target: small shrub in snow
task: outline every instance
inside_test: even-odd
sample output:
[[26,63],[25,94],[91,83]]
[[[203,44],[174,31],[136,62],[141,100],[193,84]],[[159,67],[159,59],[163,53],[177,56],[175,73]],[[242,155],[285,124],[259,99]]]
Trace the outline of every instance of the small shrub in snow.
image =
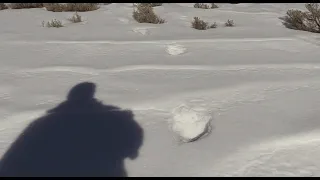
[[194,6],[194,8],[208,9],[212,9],[217,8],[219,7],[214,3],[211,3],[211,8],[209,5],[202,3],[195,3]]
[[37,8],[41,8],[45,7],[43,5],[43,3],[10,3],[9,6],[11,9],[22,9]]
[[209,5],[202,3],[195,3],[194,6],[194,8],[209,9],[210,9]]
[[8,8],[4,3],[0,3],[0,10],[3,10]]
[[233,27],[234,25],[234,24],[233,20],[228,19],[226,23],[225,24],[226,27]]
[[144,4],[142,3],[137,5],[137,9],[133,11],[133,17],[137,22],[141,23],[145,23],[160,24],[164,23],[165,21],[166,20],[162,19],[155,14],[152,7],[150,5],[146,5],[146,3]]
[[77,23],[82,22],[82,18],[77,12],[70,18],[68,18],[68,20],[74,23]]
[[307,31],[311,32],[320,33],[320,10],[319,3],[309,3],[305,5],[308,11],[304,12],[297,10],[291,9],[287,11],[286,15],[283,19],[283,23],[286,27],[291,29]]
[[63,4],[57,3],[44,3],[44,5],[48,11],[59,12],[80,12],[93,11],[99,9],[99,7],[98,3],[67,3]]
[[210,24],[210,28],[217,28],[217,25],[215,21],[211,26]]
[[201,30],[205,30],[209,28],[208,26],[208,22],[206,22],[202,20],[198,17],[194,17],[194,21],[192,21],[192,26],[194,29]]
[[219,7],[214,3],[211,3],[211,9],[214,9]]
[[43,21],[42,23],[43,27],[49,27],[49,28],[53,27],[58,28],[63,27],[62,22],[56,19],[52,19],[54,20],[49,21],[46,23]]
[[209,25],[209,23],[202,20],[198,17],[194,17],[194,19],[191,24],[192,24],[192,28],[199,30],[206,30],[211,28],[215,28],[218,26],[216,25],[218,24],[214,23],[211,25]]

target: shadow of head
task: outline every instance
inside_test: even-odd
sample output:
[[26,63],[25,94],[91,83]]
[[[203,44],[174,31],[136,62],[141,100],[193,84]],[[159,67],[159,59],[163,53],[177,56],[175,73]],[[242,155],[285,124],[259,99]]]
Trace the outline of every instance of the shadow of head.
[[132,112],[110,105],[105,105],[94,98],[96,87],[94,83],[86,82],[74,86],[70,91],[65,102],[63,102],[56,107],[48,111],[46,115],[37,119],[29,125],[11,146],[2,159],[0,166],[0,176],[127,176],[124,165],[124,159],[128,158],[132,159],[136,158],[143,141],[143,129],[136,123]]
[[68,101],[78,101],[83,102],[91,100],[94,98],[94,95],[96,87],[94,83],[89,82],[86,82],[78,84],[71,89],[67,97]]

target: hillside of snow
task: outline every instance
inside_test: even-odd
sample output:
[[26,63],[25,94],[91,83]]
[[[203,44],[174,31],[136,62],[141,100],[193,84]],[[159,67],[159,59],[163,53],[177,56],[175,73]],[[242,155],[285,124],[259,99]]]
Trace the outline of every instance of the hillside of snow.
[[[128,176],[320,176],[320,84],[320,35],[313,33],[288,29],[283,26],[280,19],[291,8],[304,9],[304,4],[218,4],[218,9],[195,9],[191,3],[172,3],[153,8],[158,15],[167,21],[163,24],[153,24],[137,23],[132,17],[133,8],[131,3],[105,5],[95,11],[78,13],[85,19],[82,23],[72,24],[65,19],[72,16],[73,12],[50,12],[43,9],[9,9],[0,11],[0,157],[4,155],[10,146],[29,124],[65,100],[71,88],[82,82],[93,82],[96,86],[95,97],[106,105],[111,105],[132,111],[135,120],[144,131],[143,143],[136,158],[124,160]],[[191,28],[191,20],[196,16],[211,23],[217,22],[218,28],[202,31]],[[40,26],[42,21],[48,21],[54,18],[61,20],[65,26],[60,28],[48,28]],[[224,23],[231,18],[235,23],[235,27],[224,27]],[[83,142],[84,149],[90,146]]]

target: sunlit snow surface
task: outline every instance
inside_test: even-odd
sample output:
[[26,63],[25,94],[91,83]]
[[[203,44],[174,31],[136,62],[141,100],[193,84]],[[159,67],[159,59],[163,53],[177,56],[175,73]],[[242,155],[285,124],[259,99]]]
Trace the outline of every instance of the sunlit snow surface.
[[[78,24],[71,24],[66,20],[72,13],[55,13],[40,9],[0,10],[0,151],[2,155],[27,124],[64,100],[70,88],[80,82],[91,81],[97,85],[96,97],[104,103],[132,110],[136,120],[145,131],[145,137],[138,159],[126,161],[126,168],[129,176],[320,176],[320,67],[319,34],[286,29],[279,18],[290,8],[305,9],[303,4],[217,4],[219,8],[206,10],[193,8],[193,4],[179,3],[166,4],[154,8],[156,13],[167,21],[160,25],[136,23],[132,17],[132,4],[113,3],[102,7],[95,11],[78,13],[86,20]],[[195,15],[210,23],[217,22],[218,28],[204,31],[193,30],[190,23]],[[59,28],[45,28],[40,25],[43,20],[47,21],[54,18],[62,20],[66,27]],[[184,143],[179,137],[195,138],[204,129],[209,122],[211,133],[192,142]],[[229,19],[233,19],[236,27],[224,27],[224,23]],[[176,111],[180,106],[187,107],[188,111]]]

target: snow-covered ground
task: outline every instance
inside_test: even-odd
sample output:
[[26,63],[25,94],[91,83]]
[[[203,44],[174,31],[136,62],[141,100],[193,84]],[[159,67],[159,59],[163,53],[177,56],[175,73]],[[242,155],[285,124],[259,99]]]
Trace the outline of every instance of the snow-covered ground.
[[[286,29],[279,18],[290,8],[304,9],[304,4],[218,4],[221,8],[204,10],[193,8],[193,4],[166,4],[155,8],[155,12],[167,21],[164,25],[140,24],[132,19],[132,4],[114,4],[102,6],[98,11],[78,13],[86,20],[79,24],[70,24],[66,19],[73,14],[67,12],[59,13],[51,12],[41,9],[1,10],[0,16],[0,157],[4,154],[10,145],[28,124],[64,100],[70,88],[79,83],[89,81],[97,85],[96,97],[104,103],[132,110],[136,120],[144,130],[144,140],[138,159],[126,161],[126,168],[129,176],[320,176],[320,53],[319,48],[320,36],[312,33]],[[190,23],[195,15],[210,23],[217,22],[219,28],[202,31],[191,29]],[[203,129],[207,129],[209,122],[211,133],[193,142],[185,143],[179,136],[193,137]],[[65,27],[59,28],[42,28],[40,23],[54,18],[64,21]],[[234,19],[235,27],[222,26],[229,19]]]

